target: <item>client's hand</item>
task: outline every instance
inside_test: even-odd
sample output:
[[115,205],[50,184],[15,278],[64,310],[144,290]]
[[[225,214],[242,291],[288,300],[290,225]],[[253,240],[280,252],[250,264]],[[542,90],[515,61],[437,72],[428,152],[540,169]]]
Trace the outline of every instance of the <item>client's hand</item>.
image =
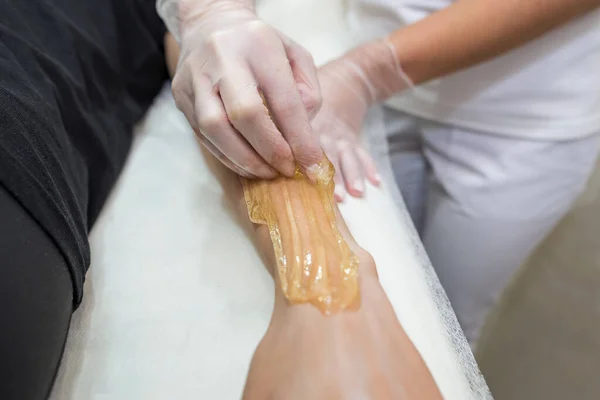
[[396,318],[394,311],[377,279],[373,261],[367,253],[362,253],[361,260],[361,305],[357,311],[346,311],[329,317],[323,316],[313,305],[287,305],[279,288],[273,317],[267,332],[257,349],[252,361],[244,394],[244,400],[263,400],[267,399],[290,400],[335,400],[358,399],[362,400],[441,399],[441,395],[436,387],[428,370]]

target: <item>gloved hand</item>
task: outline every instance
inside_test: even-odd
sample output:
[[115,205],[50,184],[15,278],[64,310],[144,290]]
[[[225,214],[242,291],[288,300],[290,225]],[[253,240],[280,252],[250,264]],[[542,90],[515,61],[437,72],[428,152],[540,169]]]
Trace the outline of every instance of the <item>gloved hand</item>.
[[319,69],[319,77],[323,99],[323,106],[313,121],[313,128],[320,138],[323,149],[336,168],[335,183],[335,196],[338,201],[344,200],[346,190],[352,196],[361,197],[365,191],[364,181],[365,179],[378,186],[382,179],[377,172],[375,163],[363,147],[360,135],[365,116],[370,106],[385,99],[412,84],[400,68],[394,49],[387,40],[383,39],[354,49],[340,58],[332,61]]
[[323,157],[318,138],[313,132],[310,121],[321,104],[316,68],[308,52],[258,18],[253,10],[253,0],[178,0],[179,29],[181,52],[172,85],[175,102],[207,148],[218,158],[237,173],[250,178],[274,178],[278,173],[293,177],[296,163],[312,178],[312,170]]
[[326,65],[319,70],[323,99],[323,106],[313,121],[313,129],[319,133],[322,147],[336,169],[334,194],[337,201],[343,201],[346,191],[355,197],[361,197],[365,191],[364,182],[365,178],[375,185],[379,184],[381,179],[377,172],[375,164],[370,156],[362,146],[360,133],[364,118],[370,105],[369,94],[356,78],[354,68],[341,59]]

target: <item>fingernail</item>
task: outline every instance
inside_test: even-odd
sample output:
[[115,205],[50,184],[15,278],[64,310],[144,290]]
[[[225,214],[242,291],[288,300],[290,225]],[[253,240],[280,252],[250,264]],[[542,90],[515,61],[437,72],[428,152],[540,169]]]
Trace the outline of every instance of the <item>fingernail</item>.
[[352,186],[355,191],[361,194],[363,193],[365,189],[362,181],[355,181]]
[[309,180],[313,183],[316,183],[318,177],[322,175],[322,166],[318,163],[317,163],[310,166],[305,169],[305,174]]
[[334,195],[339,202],[343,201],[345,194],[344,189],[339,185],[335,185],[334,191]]
[[377,172],[374,176],[375,181],[378,186],[382,181],[382,178],[380,174],[378,173]]
[[289,177],[289,178],[294,177],[296,169],[295,163],[291,162],[288,164],[286,164],[282,171],[280,171],[284,176]]

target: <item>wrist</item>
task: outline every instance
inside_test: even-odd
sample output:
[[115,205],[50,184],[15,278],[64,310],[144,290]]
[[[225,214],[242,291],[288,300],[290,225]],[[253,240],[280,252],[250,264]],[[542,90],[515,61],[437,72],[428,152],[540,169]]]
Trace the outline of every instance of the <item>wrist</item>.
[[386,37],[363,45],[351,50],[341,58],[352,65],[355,71],[356,75],[360,80],[363,88],[370,93],[371,104],[384,101],[393,95],[406,89],[413,86],[413,84],[409,77],[405,74],[401,67],[394,47]]
[[360,293],[359,302],[356,307],[343,310],[328,316],[324,315],[316,306],[310,303],[305,303],[293,304],[288,301],[282,291],[278,278],[275,279],[275,293],[274,312],[273,317],[277,319],[281,318],[286,319],[290,318],[299,319],[313,323],[343,319],[364,311],[372,306],[372,303],[367,300],[381,298],[386,296],[377,274],[374,263],[363,263],[361,259],[361,264],[359,268],[359,289]]
[[178,2],[178,13],[182,29],[201,19],[208,18],[223,13],[245,11],[255,13],[255,0],[182,0]]
[[328,97],[341,97],[345,100],[350,96],[360,100],[364,104],[365,109],[372,105],[377,101],[367,78],[359,65],[356,64],[354,60],[344,57],[342,57],[327,64],[319,69],[319,79],[323,96],[323,102],[326,103],[332,100]]

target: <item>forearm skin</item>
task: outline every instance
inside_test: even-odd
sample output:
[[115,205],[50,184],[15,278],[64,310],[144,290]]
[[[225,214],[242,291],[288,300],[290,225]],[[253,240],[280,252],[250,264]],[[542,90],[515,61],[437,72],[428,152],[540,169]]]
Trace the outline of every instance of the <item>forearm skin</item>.
[[364,73],[366,80],[375,91],[375,101],[382,101],[407,87],[407,81],[416,85],[429,81],[492,59],[529,42],[558,27],[599,7],[600,0],[459,0],[448,7],[432,14],[422,20],[393,32],[389,36],[363,45],[347,53],[345,58],[354,64]]

